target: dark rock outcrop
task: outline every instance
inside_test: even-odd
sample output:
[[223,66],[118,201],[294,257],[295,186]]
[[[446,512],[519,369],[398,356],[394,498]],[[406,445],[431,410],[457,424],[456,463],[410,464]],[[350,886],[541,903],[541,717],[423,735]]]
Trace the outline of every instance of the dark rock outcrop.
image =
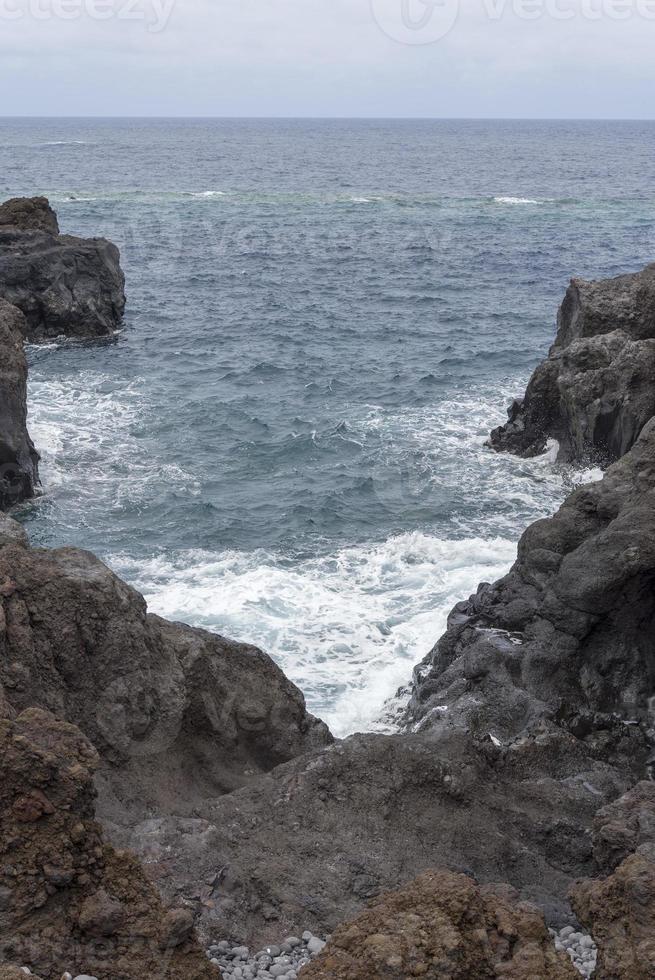
[[220,975],[200,949],[193,932],[193,918],[187,908],[165,911],[155,890],[134,858],[107,845],[94,818],[93,771],[98,761],[96,751],[78,729],[33,708],[14,718],[0,718],[0,955],[4,961],[28,966],[47,980],[58,980],[64,970],[118,980],[140,980],[145,977],[167,980],[210,980]]
[[326,726],[306,713],[303,695],[262,651],[202,631],[169,623],[147,614],[145,601],[91,554],[73,549],[41,551],[10,543],[0,549],[0,679],[8,700],[16,711],[38,706],[78,725],[101,755],[100,782],[106,815],[118,811],[122,819],[153,813],[192,814],[201,802],[244,785],[253,775],[332,741]]
[[115,245],[103,238],[85,239],[59,234],[56,217],[45,198],[15,199],[0,206],[0,296],[23,311],[26,319],[26,336],[37,341],[62,335],[75,338],[95,338],[112,334],[120,324],[125,307],[124,276],[120,267],[120,255]]
[[507,881],[548,912],[549,922],[566,925],[570,915],[566,896],[572,880],[595,873],[589,828],[599,804],[611,801],[628,788],[629,782],[609,766],[593,759],[573,736],[544,727],[503,750],[462,733],[410,736],[355,736],[324,751],[294,760],[240,790],[200,806],[193,820],[162,816],[128,827],[111,829],[116,842],[137,852],[167,899],[180,893],[196,904],[202,936],[229,936],[239,942],[262,944],[306,927],[321,936],[361,909],[365,901],[436,866],[473,874],[483,882]]
[[464,980],[502,978],[510,980],[574,980],[578,976],[567,955],[556,952],[541,915],[534,907],[518,903],[509,889],[480,888],[468,877],[444,872],[430,872],[400,890],[382,895],[354,920],[339,926],[321,955],[301,973],[303,980],[405,980],[410,977],[422,977],[426,980]]
[[23,348],[23,335],[26,327],[24,315],[14,306],[0,299],[0,512],[33,496],[38,485],[38,456],[27,430],[27,363]]
[[59,235],[59,227],[56,214],[45,197],[34,197],[32,198],[16,198],[10,199],[0,205],[0,228],[8,226],[25,231],[42,231],[55,236]]
[[655,263],[639,273],[597,282],[573,280],[559,312],[557,337],[548,357],[534,372],[523,400],[515,402],[510,409],[508,423],[492,432],[491,444],[497,451],[507,451],[523,456],[533,456],[543,452],[550,437],[560,441],[560,456],[565,459],[595,458],[604,461],[616,460],[630,450],[644,426],[655,413]]
[[517,561],[509,575],[492,586],[484,584],[473,598],[458,605],[449,619],[448,631],[417,671],[408,719],[414,731],[436,731],[453,727],[483,733],[505,743],[539,719],[549,719],[582,740],[596,757],[616,762],[638,779],[645,776],[651,748],[652,699],[655,688],[655,419],[646,426],[633,449],[598,482],[581,487],[570,496],[554,517],[534,523],[522,536]]

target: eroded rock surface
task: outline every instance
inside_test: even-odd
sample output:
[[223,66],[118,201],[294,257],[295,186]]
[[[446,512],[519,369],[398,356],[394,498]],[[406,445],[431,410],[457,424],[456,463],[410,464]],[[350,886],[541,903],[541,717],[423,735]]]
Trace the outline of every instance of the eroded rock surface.
[[559,312],[557,337],[548,357],[534,372],[523,400],[515,402],[510,410],[508,423],[492,432],[491,444],[497,451],[508,451],[525,457],[543,453],[549,438],[559,440],[561,457],[568,459],[594,458],[615,461],[631,449],[644,426],[655,413],[655,263],[639,273],[596,282],[573,280]]
[[243,785],[255,774],[332,741],[327,728],[307,713],[303,696],[266,655],[255,648],[147,615],[145,600],[91,554],[74,549],[41,551],[10,542],[0,549],[0,681],[12,706],[19,711],[36,705],[79,725],[101,755],[100,783],[105,816],[140,819],[151,813],[191,815],[202,801]]
[[417,671],[407,720],[415,731],[440,731],[451,727],[484,733],[504,744],[538,719],[549,719],[579,738],[595,757],[614,762],[637,779],[645,777],[652,748],[651,700],[655,691],[655,420],[649,423],[630,453],[608,470],[603,480],[575,490],[554,517],[534,523],[520,539],[517,562],[509,575],[495,584],[481,586],[477,594],[456,607],[449,620],[447,632]]
[[120,324],[125,307],[124,278],[120,265],[120,256],[117,247],[103,238],[85,239],[59,234],[56,216],[45,198],[14,199],[0,206],[0,296],[21,310],[25,316],[26,336],[37,341],[62,335],[77,338],[93,338],[111,335]]
[[634,854],[627,858],[609,878],[597,881],[591,880],[578,883],[571,891],[572,904],[580,920],[591,932],[599,950],[595,980],[651,980],[655,975],[655,849],[648,854]]
[[429,872],[398,891],[384,894],[372,902],[370,908],[351,921],[339,926],[321,955],[301,972],[302,980],[405,980],[410,977],[422,977],[426,980],[483,980],[500,977],[515,980],[573,980],[578,976],[566,955],[556,952],[541,915],[533,906],[517,903],[510,889],[479,888],[469,877],[443,872]]
[[[98,761],[97,753],[79,730],[40,710],[32,709],[0,722],[0,955],[6,963],[26,965],[46,980],[59,980],[64,970],[108,980],[180,980],[209,980],[220,976],[205,957],[193,934],[193,917],[186,907],[165,911],[156,892],[135,859],[106,845],[94,816],[93,771]],[[13,976],[9,966],[4,974]]]
[[115,833],[117,842],[136,851],[166,897],[182,893],[196,905],[201,933],[206,938],[228,938],[257,948],[282,936],[309,929],[318,936],[328,935],[344,918],[356,914],[367,900],[436,866],[471,873],[484,882],[506,880],[548,912],[549,922],[564,925],[571,920],[566,896],[572,879],[594,874],[591,838],[586,832],[600,803],[614,799],[630,785],[614,769],[590,757],[582,744],[571,735],[544,727],[503,750],[463,733],[411,736],[355,736],[320,753],[303,756],[258,779],[245,788],[199,807],[195,819],[156,817]]
[[26,321],[21,311],[0,298],[0,511],[6,510],[14,505],[32,497],[38,484],[38,455],[27,431],[27,363],[23,347],[23,338],[26,327]]

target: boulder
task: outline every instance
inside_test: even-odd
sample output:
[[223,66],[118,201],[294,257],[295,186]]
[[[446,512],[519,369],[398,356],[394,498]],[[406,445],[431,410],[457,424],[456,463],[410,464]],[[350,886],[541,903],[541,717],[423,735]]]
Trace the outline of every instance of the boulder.
[[523,400],[514,402],[509,411],[508,423],[492,432],[490,443],[494,449],[527,457],[543,453],[549,438],[560,443],[560,458],[568,460],[594,459],[602,462],[615,461],[631,449],[644,426],[655,414],[655,270],[654,263],[639,273],[597,282],[572,280],[559,313],[557,338],[547,358],[534,372]]
[[23,346],[23,337],[26,330],[26,321],[21,311],[0,298],[0,512],[33,496],[39,484],[38,471],[38,456],[27,429],[27,364]]
[[45,198],[11,200],[0,207],[0,296],[21,310],[26,318],[24,326],[26,336],[35,342],[60,336],[76,338],[96,338],[113,334],[120,324],[125,307],[124,276],[120,267],[120,255],[115,245],[103,238],[85,239],[59,234],[56,217]]
[[[93,773],[98,761],[97,753],[78,729],[56,719],[47,712],[32,708],[12,719],[0,718],[0,957],[5,961],[27,966],[35,973],[53,980],[66,971],[120,980],[141,980],[144,976],[170,980],[209,980],[220,977],[199,946],[192,927],[171,946],[166,913],[156,892],[135,859],[108,846],[94,817]],[[5,967],[7,980],[17,974]],[[173,914],[189,915],[182,908]]]
[[475,978],[505,978],[513,980],[573,980],[578,976],[566,954],[556,952],[541,915],[534,906],[518,903],[509,889],[480,888],[469,877],[445,872],[429,872],[399,890],[381,895],[371,903],[369,908],[351,921],[339,926],[322,952],[301,974],[303,980],[405,980],[410,977],[422,977],[426,980],[471,980]]

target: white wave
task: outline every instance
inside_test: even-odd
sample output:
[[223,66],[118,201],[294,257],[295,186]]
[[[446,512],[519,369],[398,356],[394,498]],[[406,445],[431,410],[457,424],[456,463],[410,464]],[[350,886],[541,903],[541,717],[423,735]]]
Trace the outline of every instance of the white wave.
[[303,561],[291,566],[268,552],[186,552],[172,557],[139,561],[120,555],[109,559],[114,568],[145,594],[150,610],[171,619],[200,626],[255,644],[267,651],[306,695],[310,709],[322,716],[339,736],[376,729],[385,703],[410,677],[414,665],[426,655],[445,628],[447,616],[454,604],[474,591],[481,580],[493,579],[505,573],[515,558],[515,543],[509,540],[472,538],[451,541],[416,532],[394,537],[382,543],[346,548],[329,555]]
[[191,196],[197,198],[209,198],[226,196],[226,192],[222,191],[211,191],[195,192],[191,192]]
[[76,146],[89,145],[88,141],[80,140],[59,140],[55,141],[47,141],[38,145],[42,146]]
[[509,205],[538,205],[546,203],[546,202],[542,200],[508,196],[498,196],[494,198],[494,202],[498,204]]
[[147,409],[144,380],[140,378],[125,380],[88,369],[71,376],[56,378],[40,370],[38,358],[30,369],[28,399],[30,432],[42,456],[40,472],[45,492],[51,495],[74,493],[77,498],[95,500],[102,494],[109,508],[118,510],[155,492],[155,485],[174,485],[179,491],[198,495],[199,488],[195,479],[180,467],[162,463],[133,434]]

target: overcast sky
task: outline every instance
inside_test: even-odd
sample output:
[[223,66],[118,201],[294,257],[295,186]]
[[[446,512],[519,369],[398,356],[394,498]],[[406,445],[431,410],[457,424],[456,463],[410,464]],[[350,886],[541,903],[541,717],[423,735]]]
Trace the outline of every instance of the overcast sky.
[[655,114],[655,0],[455,0],[0,0],[0,115],[104,115],[546,117],[654,118]]

